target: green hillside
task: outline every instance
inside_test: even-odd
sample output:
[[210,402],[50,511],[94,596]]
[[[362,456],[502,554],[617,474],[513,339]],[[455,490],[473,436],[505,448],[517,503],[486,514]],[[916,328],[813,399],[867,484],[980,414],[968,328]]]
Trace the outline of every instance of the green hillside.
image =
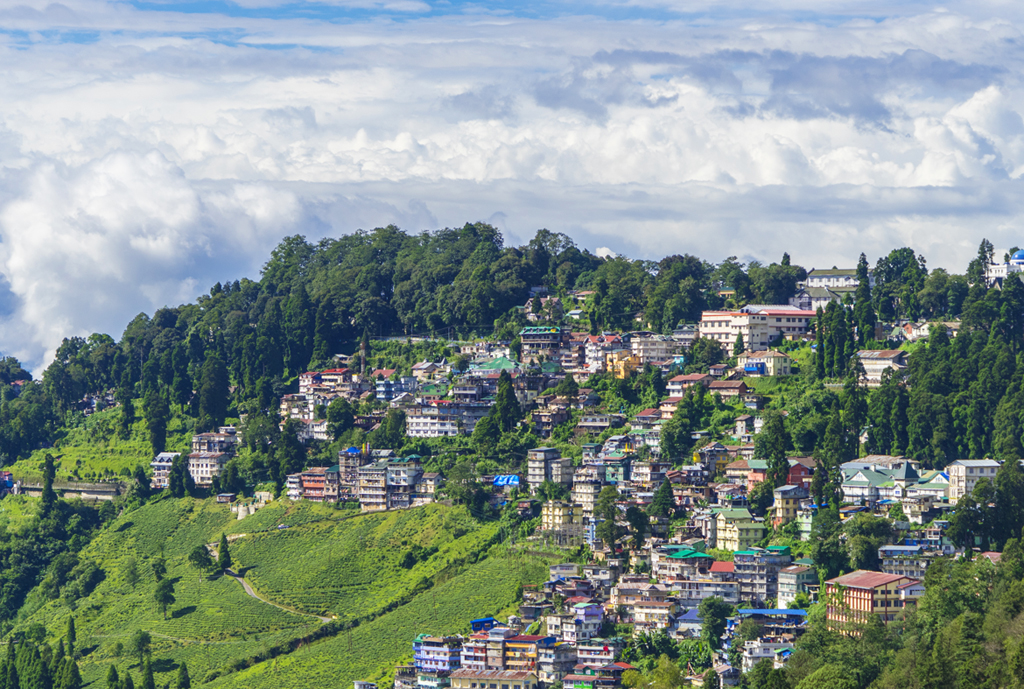
[[[31,592],[14,629],[19,632],[39,623],[52,630],[62,629],[73,612],[81,645],[87,651],[81,667],[87,681],[102,678],[111,662],[123,667],[136,662],[124,648],[138,629],[151,632],[158,683],[170,681],[179,661],[185,661],[196,681],[266,652],[271,647],[314,633],[323,623],[308,612],[336,615],[365,622],[353,632],[353,639],[378,616],[390,609],[390,616],[422,610],[425,591],[435,578],[449,588],[490,562],[484,561],[460,575],[459,567],[470,567],[494,536],[497,527],[475,523],[463,509],[434,505],[396,513],[361,515],[311,503],[275,502],[242,520],[214,500],[161,499],[115,519],[83,550],[79,558],[96,562],[104,571],[104,579],[88,596],[73,602],[43,599],[39,588]],[[292,612],[252,598],[232,579],[220,575],[200,580],[199,572],[188,564],[187,556],[197,545],[215,543],[222,531],[230,535],[233,560],[262,597],[298,611]],[[153,599],[156,582],[151,565],[163,556],[168,575],[175,583],[175,600],[165,620]],[[499,610],[514,597],[518,580],[504,574],[486,585],[470,578],[468,584],[492,599]],[[476,615],[453,595],[439,593],[446,620]],[[430,556],[400,564],[405,552],[415,545]],[[378,667],[369,654],[362,667]],[[334,671],[348,665],[338,659]],[[17,511],[32,509],[19,503]],[[374,643],[365,648],[380,651]]]
[[496,555],[416,598],[410,603],[352,630],[302,648],[286,656],[265,661],[245,670],[219,678],[208,686],[217,689],[305,689],[309,687],[348,686],[354,680],[370,678],[398,663],[411,654],[411,642],[418,633],[469,633],[469,620],[498,613],[515,601],[521,584],[542,582],[548,574],[544,563]]
[[[119,409],[113,408],[84,417],[79,415],[72,418],[76,425],[64,427],[51,448],[36,450],[26,457],[5,468],[20,478],[32,481],[42,481],[44,456],[48,453],[55,457],[56,476],[58,480],[92,480],[123,475],[139,465],[148,465],[153,455],[141,410],[133,426],[130,438],[121,438],[118,434]],[[190,419],[174,413],[168,425],[166,449],[170,451],[188,451],[194,424]],[[141,402],[135,407],[140,410]]]

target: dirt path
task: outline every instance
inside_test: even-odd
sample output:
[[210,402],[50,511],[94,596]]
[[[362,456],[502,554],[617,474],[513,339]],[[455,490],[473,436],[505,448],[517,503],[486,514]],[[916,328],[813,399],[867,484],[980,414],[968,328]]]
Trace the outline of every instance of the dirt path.
[[[265,598],[256,593],[249,583],[245,580],[244,576],[238,574],[230,569],[225,569],[224,573],[235,580],[240,584],[247,595],[264,603],[290,613],[309,617],[313,617],[324,623],[330,622],[331,618],[321,616],[296,610],[276,603]],[[217,558],[217,544],[207,544],[207,548],[214,560]],[[236,534],[227,537],[229,541],[247,535],[245,534]]]
[[332,621],[330,618],[303,612],[281,605],[260,596],[255,591],[245,579],[230,569],[226,569],[225,574],[240,583],[246,593],[250,596],[264,603],[291,613],[305,616],[314,617],[324,623]]

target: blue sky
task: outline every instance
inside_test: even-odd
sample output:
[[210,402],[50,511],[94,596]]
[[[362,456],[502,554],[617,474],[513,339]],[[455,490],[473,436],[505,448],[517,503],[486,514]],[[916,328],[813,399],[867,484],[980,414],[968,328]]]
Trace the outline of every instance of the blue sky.
[[984,236],[1001,248],[1020,244],[1024,215],[1024,90],[1021,86],[1024,11],[1011,2],[896,3],[867,0],[806,1],[608,0],[601,2],[438,2],[427,0],[226,1],[14,0],[0,7],[0,235],[0,349],[38,367],[65,335],[107,332],[116,337],[136,313],[191,300],[216,282],[254,274],[283,235],[331,236],[392,223],[414,232],[483,219],[499,227],[509,242],[526,242],[539,227],[569,233],[581,246],[646,258],[688,252],[709,259],[776,260],[786,251],[805,266],[853,265],[862,250],[873,261],[895,247],[913,245],[932,266],[961,272]]

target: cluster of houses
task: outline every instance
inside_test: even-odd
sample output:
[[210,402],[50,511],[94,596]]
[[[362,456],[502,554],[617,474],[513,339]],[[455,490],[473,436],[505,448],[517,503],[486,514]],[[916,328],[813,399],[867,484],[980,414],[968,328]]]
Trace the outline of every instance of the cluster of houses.
[[[212,484],[214,477],[219,476],[227,463],[235,454],[242,440],[235,426],[222,426],[215,432],[196,434],[191,439],[191,451],[188,456],[188,470],[196,487],[209,488]],[[172,464],[182,454],[177,452],[164,452],[157,454],[151,462],[152,476],[152,488],[157,489],[167,488]]]

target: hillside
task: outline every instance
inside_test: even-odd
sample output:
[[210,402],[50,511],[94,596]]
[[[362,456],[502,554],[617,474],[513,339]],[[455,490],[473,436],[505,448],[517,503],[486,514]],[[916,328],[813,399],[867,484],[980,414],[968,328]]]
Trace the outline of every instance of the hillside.
[[[497,531],[493,525],[478,526],[463,509],[437,505],[396,513],[361,515],[309,503],[276,502],[239,522],[224,504],[187,498],[158,500],[118,518],[106,526],[79,555],[103,568],[104,578],[90,595],[76,601],[44,600],[38,588],[31,593],[14,630],[25,630],[36,624],[59,630],[73,612],[82,646],[88,651],[81,665],[86,681],[102,678],[111,662],[123,666],[136,661],[116,646],[126,646],[137,629],[152,633],[157,682],[170,681],[179,661],[186,661],[195,680],[267,651],[271,647],[312,633],[323,624],[309,612],[368,622],[391,608],[388,618],[418,625],[426,591],[434,578],[447,581],[445,589],[426,594],[432,607],[437,597],[440,619],[447,626],[478,612],[471,598],[444,594],[467,582],[494,604],[487,609],[495,613],[514,599],[520,573],[505,570],[496,578],[482,573],[496,570],[487,560],[459,575],[460,563],[478,558]],[[188,564],[187,555],[199,544],[215,543],[222,531],[229,535],[236,570],[244,572],[259,595],[297,611],[292,613],[248,596],[234,579],[218,575],[200,580],[200,573]],[[166,559],[167,576],[175,582],[175,600],[165,620],[153,600],[155,581],[151,566],[161,556]],[[376,669],[375,653],[387,647],[392,654],[409,643],[417,631],[388,647],[369,643],[360,667]],[[406,569],[399,563],[405,551],[415,545],[434,553]],[[351,665],[338,659],[332,669],[336,672]],[[362,635],[361,626],[352,632],[354,642]]]

